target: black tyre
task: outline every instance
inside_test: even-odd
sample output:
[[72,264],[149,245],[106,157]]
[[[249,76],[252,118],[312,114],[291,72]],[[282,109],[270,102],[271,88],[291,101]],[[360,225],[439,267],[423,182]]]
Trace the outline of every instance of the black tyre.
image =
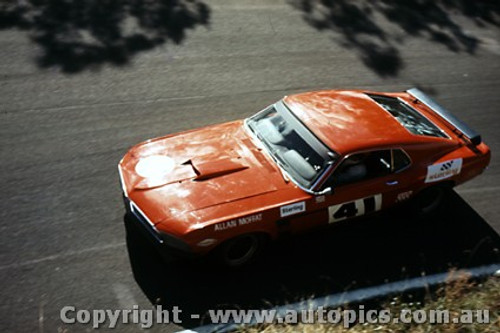
[[422,215],[426,215],[434,213],[440,208],[448,195],[450,188],[446,186],[439,185],[435,185],[427,188],[421,191],[417,196],[415,202],[415,209],[418,214]]
[[218,260],[225,266],[235,268],[241,267],[255,260],[255,259],[261,251],[264,243],[264,237],[257,234],[247,234],[239,236],[224,243],[218,251]]

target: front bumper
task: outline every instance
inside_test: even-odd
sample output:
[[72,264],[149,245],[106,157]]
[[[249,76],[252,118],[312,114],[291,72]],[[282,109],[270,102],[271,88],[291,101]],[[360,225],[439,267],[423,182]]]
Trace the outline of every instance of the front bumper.
[[172,255],[176,257],[190,258],[195,256],[189,245],[180,239],[159,230],[154,225],[140,209],[136,204],[127,197],[123,196],[123,200],[125,205],[126,211],[124,222],[130,226],[135,227],[134,229],[139,229],[145,237],[151,241],[155,248],[163,254]]

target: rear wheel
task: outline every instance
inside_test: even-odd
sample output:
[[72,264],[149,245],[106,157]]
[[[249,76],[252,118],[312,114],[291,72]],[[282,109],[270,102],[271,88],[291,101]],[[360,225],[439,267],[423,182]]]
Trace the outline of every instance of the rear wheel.
[[218,252],[219,259],[223,265],[234,268],[241,267],[253,261],[261,251],[264,243],[264,237],[257,234],[246,234],[227,241],[221,247]]
[[450,188],[446,186],[442,185],[436,185],[427,188],[423,190],[418,194],[416,198],[415,203],[416,212],[422,215],[430,214],[437,211],[437,209],[441,206],[449,192]]

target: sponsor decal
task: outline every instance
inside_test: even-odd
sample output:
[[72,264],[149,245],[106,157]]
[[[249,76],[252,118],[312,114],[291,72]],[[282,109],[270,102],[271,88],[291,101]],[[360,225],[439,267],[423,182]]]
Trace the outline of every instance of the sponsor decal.
[[398,194],[396,200],[396,202],[399,202],[404,201],[409,199],[413,193],[414,192],[410,190],[410,191],[403,192]]
[[246,225],[252,223],[257,222],[262,220],[262,213],[252,215],[231,220],[216,224],[215,223],[214,230],[215,231],[220,231],[229,229],[234,228],[238,226]]
[[461,172],[462,162],[463,162],[462,158],[459,158],[428,166],[426,180],[425,178],[425,183],[435,182],[444,179],[449,178],[460,173]]
[[370,197],[363,198],[353,201],[339,204],[328,207],[329,223],[333,223],[350,218],[363,215],[372,212],[377,211],[381,209],[382,201],[382,194],[378,194]]
[[280,207],[280,217],[284,217],[300,213],[305,211],[306,210],[305,203],[304,201],[296,203]]

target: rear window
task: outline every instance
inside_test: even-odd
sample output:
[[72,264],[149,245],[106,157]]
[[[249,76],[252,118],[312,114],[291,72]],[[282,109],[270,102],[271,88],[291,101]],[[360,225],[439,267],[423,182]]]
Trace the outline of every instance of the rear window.
[[419,135],[435,137],[441,137],[446,138],[447,136],[445,133],[417,111],[398,99],[397,98],[375,95],[367,95],[370,97],[387,111],[398,120],[399,123],[412,133],[416,135]]

